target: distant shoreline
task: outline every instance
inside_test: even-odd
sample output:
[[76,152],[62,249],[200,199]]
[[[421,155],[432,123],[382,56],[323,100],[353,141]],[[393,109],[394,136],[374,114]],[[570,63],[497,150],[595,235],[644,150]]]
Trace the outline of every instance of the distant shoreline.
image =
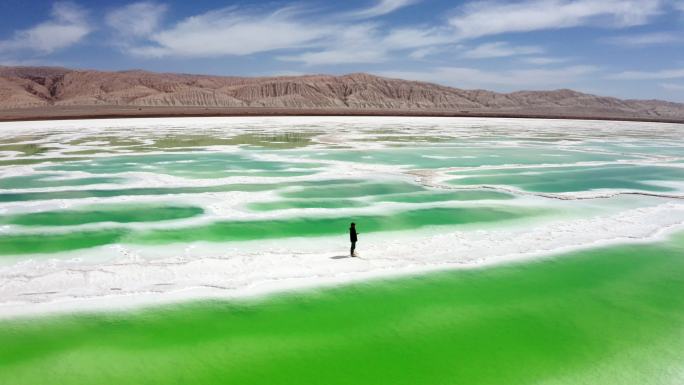
[[544,113],[505,111],[499,112],[469,111],[419,110],[337,109],[307,109],[260,107],[244,108],[240,107],[232,108],[208,107],[146,107],[124,106],[76,106],[72,107],[40,107],[32,108],[0,109],[0,122],[60,120],[129,118],[197,117],[237,117],[256,116],[260,117],[277,116],[389,116],[422,117],[456,117],[501,118],[555,119],[582,120],[621,121],[663,123],[684,124],[684,119],[655,118],[582,114]]

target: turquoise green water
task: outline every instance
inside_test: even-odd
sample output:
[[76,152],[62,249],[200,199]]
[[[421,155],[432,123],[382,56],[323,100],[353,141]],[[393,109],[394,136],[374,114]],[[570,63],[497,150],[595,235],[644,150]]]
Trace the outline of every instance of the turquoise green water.
[[64,199],[71,200],[75,199],[135,196],[194,194],[225,192],[253,192],[277,190],[284,188],[295,188],[296,190],[283,195],[297,197],[301,195],[335,195],[334,190],[345,189],[351,194],[355,196],[366,194],[366,192],[357,192],[361,189],[373,194],[373,190],[379,193],[388,193],[411,191],[420,191],[425,190],[420,186],[397,183],[377,184],[366,184],[362,182],[342,179],[329,179],[327,180],[267,183],[239,183],[222,185],[165,187],[155,187],[108,189],[44,191],[15,193],[0,193],[0,202],[17,202]]
[[373,201],[380,202],[411,203],[425,203],[494,200],[503,200],[514,199],[513,195],[491,191],[474,190],[470,191],[448,192],[422,191],[404,193],[405,190],[414,191],[415,187],[407,188],[400,184],[386,184],[381,186],[377,185],[357,185],[349,191],[339,189],[345,186],[332,186],[327,189],[319,188],[302,190],[292,193],[286,193],[282,195],[301,197],[310,199],[291,199],[268,202],[257,202],[248,204],[248,208],[258,211],[269,211],[296,208],[344,208],[365,207],[371,204],[365,201],[345,198],[356,198],[368,195],[373,196]]
[[[195,179],[224,177],[240,175],[261,176],[280,176],[307,175],[317,172],[310,170],[322,165],[314,163],[293,163],[257,160],[244,155],[227,153],[191,153],[177,154],[169,153],[167,154],[135,155],[101,158],[85,161],[78,161],[45,167],[45,170],[54,171],[78,171],[96,174],[113,174],[127,172],[142,171],[194,178]],[[290,171],[294,168],[305,170]]]
[[615,246],[570,254],[545,261],[374,282],[245,302],[211,302],[122,313],[79,315],[0,321],[0,383],[8,385],[35,384],[356,384],[599,384],[612,385],[679,384],[684,379],[681,364],[684,354],[684,297],[675,293],[684,293],[684,238],[681,234],[670,241],[652,245]]
[[[614,160],[617,156],[599,153],[571,151],[559,149],[548,149],[529,147],[431,147],[427,148],[400,148],[388,150],[342,151],[334,151],[312,156],[316,159],[327,159],[362,163],[381,164],[404,165],[416,168],[471,167],[486,165],[525,164],[531,165],[545,163],[553,164],[578,162]],[[632,155],[623,155],[622,158],[631,159]]]
[[4,159],[0,161],[0,166],[9,166],[30,165],[46,163],[57,162],[65,162],[83,160],[88,158],[82,157],[51,157],[49,158],[45,157],[43,158],[39,157],[33,158],[16,158],[4,160]]
[[160,187],[138,188],[108,189],[78,190],[48,191],[17,193],[0,193],[0,202],[14,202],[44,200],[65,199],[82,199],[95,197],[100,198],[126,196],[174,195],[181,194],[190,194],[214,192],[220,192],[241,191],[246,192],[263,191],[272,189],[277,186],[266,184],[231,184],[229,185],[223,185],[192,187]]
[[58,187],[81,186],[100,184],[112,184],[124,182],[124,178],[104,177],[96,177],[78,178],[60,179],[58,174],[33,174],[35,175],[8,177],[0,179],[0,189],[20,189],[41,188]]
[[662,192],[667,191],[674,191],[675,189],[655,184],[658,182],[676,180],[684,180],[684,169],[680,168],[649,166],[610,165],[606,166],[555,168],[520,168],[504,170],[481,171],[479,172],[473,171],[462,173],[454,172],[455,175],[462,174],[466,175],[475,173],[479,176],[467,176],[449,181],[452,185],[508,185],[515,186],[528,191],[549,192],[574,192],[605,188],[638,190]]
[[412,203],[423,203],[447,201],[467,201],[490,200],[502,200],[513,199],[514,195],[492,191],[473,190],[469,191],[447,192],[442,193],[436,192],[425,192],[390,195],[376,198],[378,201],[389,202]]

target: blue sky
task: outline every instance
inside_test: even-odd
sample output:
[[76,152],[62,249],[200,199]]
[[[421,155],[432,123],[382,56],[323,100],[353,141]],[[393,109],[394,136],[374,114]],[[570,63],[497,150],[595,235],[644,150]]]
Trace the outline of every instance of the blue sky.
[[655,98],[684,102],[684,0],[536,0],[502,1],[387,0],[313,1],[276,1],[272,2],[199,0],[191,1],[59,1],[1,0],[0,5],[0,65],[57,65],[78,68],[108,70],[143,69],[155,71],[250,76],[315,73],[341,74],[355,72],[368,72],[385,76],[427,81],[463,88],[481,88],[499,91],[570,88],[597,94],[629,98]]

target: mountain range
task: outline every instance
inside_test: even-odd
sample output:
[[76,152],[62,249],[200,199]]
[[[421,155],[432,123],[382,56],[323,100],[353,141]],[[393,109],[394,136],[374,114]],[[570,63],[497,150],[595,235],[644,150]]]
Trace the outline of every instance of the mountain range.
[[467,90],[429,83],[388,78],[362,73],[357,73],[339,76],[317,75],[262,77],[232,77],[148,72],[139,70],[112,72],[51,67],[0,67],[0,120],[40,119],[74,117],[209,115],[236,115],[263,114],[303,115],[307,114],[338,115],[427,115],[450,116],[491,116],[617,119],[684,122],[684,104],[657,100],[626,100],[583,93],[567,89],[547,91],[524,91],[501,93],[484,90]]

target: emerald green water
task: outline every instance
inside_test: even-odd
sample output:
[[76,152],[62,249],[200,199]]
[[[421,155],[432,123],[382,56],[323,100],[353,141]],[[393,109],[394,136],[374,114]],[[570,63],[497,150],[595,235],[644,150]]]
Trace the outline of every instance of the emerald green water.
[[309,187],[292,191],[288,191],[281,193],[282,196],[290,198],[311,198],[315,199],[322,198],[347,198],[371,195],[380,195],[413,192],[424,191],[425,189],[421,186],[408,183],[397,183],[387,182],[385,183],[358,183],[347,185],[337,185],[321,187]]
[[8,385],[59,384],[386,384],[603,384],[608,385],[679,384],[684,379],[681,364],[684,357],[684,296],[675,294],[684,292],[684,237],[680,235],[660,244],[615,246],[574,253],[547,260],[482,269],[437,273],[239,302],[210,302],[121,313],[90,314],[0,321],[0,383]]
[[272,211],[296,208],[324,208],[328,209],[341,208],[355,208],[368,206],[368,204],[361,201],[346,199],[321,199],[313,200],[309,199],[305,200],[289,199],[288,200],[265,202],[256,202],[248,204],[247,206],[250,210],[259,211]]
[[4,235],[0,236],[0,255],[18,255],[38,253],[48,254],[53,253],[76,250],[99,246],[114,243],[120,240],[129,231],[124,229],[106,229],[94,231],[75,231],[53,234],[38,233],[36,234],[20,234]]
[[103,222],[116,222],[120,223],[141,222],[152,222],[188,218],[202,214],[204,210],[200,207],[180,206],[119,205],[115,206],[82,207],[78,210],[45,211],[41,212],[0,217],[0,223],[12,224],[26,226],[67,226]]
[[[463,225],[521,219],[550,214],[549,210],[544,209],[495,207],[471,208],[455,208],[445,207],[404,211],[389,215],[363,215],[336,217],[316,217],[312,218],[300,217],[272,220],[251,220],[215,222],[203,226],[142,230],[135,232],[119,228],[50,234],[42,233],[0,235],[0,255],[14,255],[34,253],[44,253],[68,251],[115,243],[150,244],[163,244],[200,241],[222,242],[295,237],[313,237],[339,234],[353,219],[363,224],[364,233],[415,229],[427,226],[450,225]],[[108,212],[91,211],[79,212],[46,213],[9,218],[9,222],[25,225],[49,225],[64,220],[66,225],[106,220],[124,222],[141,221],[145,219],[144,213],[122,213],[112,210]],[[158,220],[186,217],[199,214],[197,208],[159,208]]]
[[516,219],[528,218],[550,213],[546,210],[523,208],[457,208],[443,207],[406,211],[385,215],[362,215],[337,217],[294,218],[281,220],[218,222],[205,226],[190,228],[163,230],[155,230],[131,236],[130,241],[136,243],[158,243],[179,242],[195,240],[217,241],[262,239],[292,237],[309,237],[338,234],[352,221],[363,223],[363,229],[365,233],[414,229],[426,226],[449,225],[461,225],[478,223],[497,222]]

